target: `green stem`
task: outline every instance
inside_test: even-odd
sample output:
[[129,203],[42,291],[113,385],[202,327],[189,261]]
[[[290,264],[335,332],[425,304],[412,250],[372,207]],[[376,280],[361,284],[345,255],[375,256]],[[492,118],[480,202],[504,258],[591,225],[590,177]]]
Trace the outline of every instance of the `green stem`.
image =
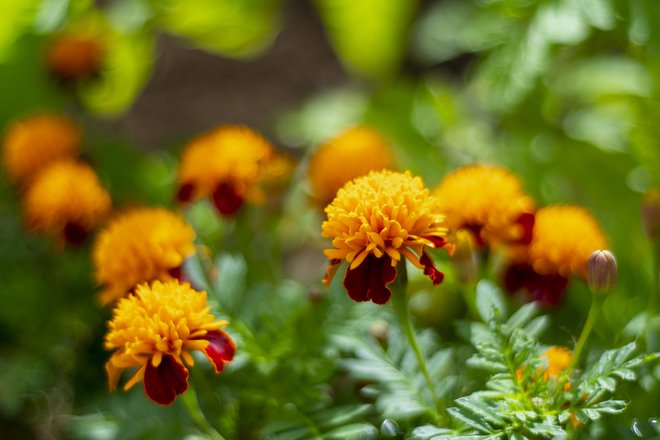
[[420,349],[412,323],[408,305],[408,300],[406,295],[407,279],[407,274],[405,261],[397,266],[397,279],[390,287],[392,291],[392,301],[395,313],[408,341],[414,352],[418,362],[421,371],[434,401],[438,420],[444,422],[446,419],[446,410],[442,401],[437,394],[434,383],[428,371],[425,360]]
[[223,436],[212,426],[206,418],[199,405],[196,393],[192,384],[191,383],[188,390],[183,394],[181,398],[183,401],[187,410],[196,426],[212,440],[225,440]]
[[600,294],[592,294],[592,303],[585,323],[575,348],[570,362],[568,367],[568,371],[571,372],[579,362],[581,354],[588,338],[598,317],[601,307],[603,301],[604,295]]
[[654,244],[653,253],[653,274],[652,289],[650,293],[647,309],[647,319],[646,330],[647,348],[649,352],[655,352],[660,348],[660,344],[658,340],[658,331],[656,327],[651,325],[651,321],[657,313],[658,302],[658,298],[660,295],[660,244]]

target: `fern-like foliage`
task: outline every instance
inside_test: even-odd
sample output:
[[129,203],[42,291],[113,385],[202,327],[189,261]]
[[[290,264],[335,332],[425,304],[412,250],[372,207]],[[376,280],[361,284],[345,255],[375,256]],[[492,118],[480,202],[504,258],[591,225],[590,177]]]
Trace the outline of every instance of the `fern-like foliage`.
[[452,430],[431,425],[419,427],[413,431],[412,438],[441,440],[458,439],[560,439],[607,414],[618,414],[625,410],[626,402],[612,398],[619,380],[632,381],[637,379],[634,370],[643,363],[659,358],[657,353],[633,357],[636,347],[634,342],[617,349],[604,352],[596,362],[581,371],[570,371],[566,368],[556,374],[549,374],[548,360],[543,358],[545,348],[537,339],[538,332],[544,327],[545,317],[537,317],[537,309],[534,304],[523,305],[508,321],[502,317],[502,311],[492,306],[497,302],[491,302],[491,312],[481,314],[489,316],[487,324],[473,323],[471,327],[471,342],[478,352],[467,362],[471,367],[487,371],[490,375],[485,388],[455,400],[455,406],[448,410],[459,427]]

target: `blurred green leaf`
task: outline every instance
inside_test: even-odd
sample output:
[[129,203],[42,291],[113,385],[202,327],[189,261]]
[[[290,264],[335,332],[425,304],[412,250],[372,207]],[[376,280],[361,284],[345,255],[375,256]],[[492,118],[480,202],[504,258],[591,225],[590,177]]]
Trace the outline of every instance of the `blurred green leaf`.
[[30,27],[35,17],[39,4],[39,0],[13,0],[9,1],[3,1],[0,5],[0,63],[6,62],[12,54],[15,48],[15,43],[21,35],[24,32]]
[[348,69],[360,75],[374,79],[387,78],[396,73],[404,56],[404,50],[407,45],[409,31],[417,6],[417,0],[397,1],[365,0],[315,0],[329,37],[337,54]]
[[279,30],[278,8],[282,0],[165,0],[153,2],[157,13],[156,19],[159,26],[174,34],[187,39],[192,43],[204,49],[227,56],[238,58],[251,57],[257,55],[270,45]]

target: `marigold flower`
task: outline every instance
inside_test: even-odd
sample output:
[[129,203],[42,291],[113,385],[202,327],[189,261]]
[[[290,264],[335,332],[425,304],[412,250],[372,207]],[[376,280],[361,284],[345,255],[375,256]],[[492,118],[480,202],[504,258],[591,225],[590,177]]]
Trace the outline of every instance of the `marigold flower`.
[[100,39],[92,35],[82,34],[65,33],[54,36],[47,49],[46,56],[46,62],[48,69],[52,76],[65,84],[69,84],[86,80],[92,78],[100,72],[104,56],[104,51]]
[[342,260],[346,260],[349,265],[343,283],[350,297],[356,301],[372,301],[378,304],[385,304],[389,299],[392,293],[388,287],[396,278],[396,265],[404,257],[430,277],[434,285],[439,284],[445,276],[432,265],[434,264],[424,249],[448,246],[446,239],[447,229],[444,215],[439,213],[437,199],[429,194],[420,177],[413,177],[409,172],[401,173],[384,170],[377,172],[373,171],[348,183],[340,190],[332,203],[326,207],[327,220],[322,223],[322,237],[331,238],[333,247],[323,252],[331,260],[324,283],[328,284]]
[[9,178],[15,182],[25,182],[40,169],[52,162],[59,159],[76,156],[80,150],[81,135],[80,131],[70,119],[56,114],[41,114],[16,121],[9,127],[4,140],[3,159]]
[[151,285],[140,284],[134,294],[120,300],[114,310],[105,339],[105,349],[116,350],[106,364],[110,390],[114,390],[123,371],[132,368],[138,368],[124,386],[124,390],[128,390],[138,382],[143,381],[145,394],[158,404],[169,405],[188,388],[188,371],[185,364],[192,368],[195,362],[190,350],[201,350],[214,366],[215,372],[219,374],[234,357],[236,346],[230,336],[221,329],[228,322],[217,320],[209,311],[206,292],[195,291],[187,284],[174,280],[163,283],[155,280]]
[[176,197],[181,203],[204,197],[211,196],[214,204],[221,214],[229,216],[235,214],[245,201],[260,202],[264,197],[258,185],[264,179],[264,167],[274,154],[271,144],[259,134],[248,127],[238,126],[221,126],[189,142],[183,154],[179,171],[179,189]]
[[573,275],[586,279],[588,260],[593,251],[607,248],[607,242],[596,220],[584,208],[568,205],[556,205],[542,208],[536,212],[532,239],[528,246],[514,248],[511,252],[513,263],[505,272],[505,284],[511,292],[524,288],[536,299],[548,305],[556,305],[560,303],[568,284],[568,276]]
[[105,304],[124,296],[139,283],[157,280],[164,281],[179,278],[183,261],[195,252],[193,242],[195,234],[192,228],[178,215],[162,208],[139,208],[125,213],[115,219],[98,235],[93,252],[96,280],[104,287],[99,299]]
[[541,358],[547,361],[547,366],[544,372],[543,379],[547,381],[550,379],[556,380],[563,371],[567,369],[570,364],[572,357],[572,352],[565,347],[557,346],[552,346],[542,354]]
[[355,178],[365,175],[372,170],[391,169],[394,165],[394,160],[390,147],[380,134],[372,129],[362,126],[358,126],[343,133],[318,148],[312,155],[309,162],[308,177],[314,196],[321,206],[325,206],[333,200],[338,190],[346,183]]
[[111,198],[107,191],[102,187],[94,170],[86,164],[70,160],[56,161],[38,173],[26,191],[24,199],[24,209],[26,221],[29,228],[35,231],[42,231],[54,236],[62,237],[71,244],[79,244],[85,239],[87,235],[101,220],[108,212],[111,206]]
[[492,245],[503,243],[529,243],[534,220],[534,202],[523,190],[520,180],[504,168],[479,164],[474,164],[462,167],[446,175],[437,187],[433,190],[433,194],[439,198],[441,212],[446,213],[450,230],[467,229],[473,232],[477,245],[481,246],[485,243]]

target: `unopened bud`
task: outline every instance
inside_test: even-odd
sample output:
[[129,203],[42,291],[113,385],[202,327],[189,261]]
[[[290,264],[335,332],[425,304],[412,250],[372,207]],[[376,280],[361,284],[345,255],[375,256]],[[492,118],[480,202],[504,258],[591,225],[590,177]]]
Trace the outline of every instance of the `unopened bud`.
[[651,189],[643,195],[641,203],[641,220],[644,231],[649,240],[657,243],[660,238],[660,191],[657,189]]
[[616,282],[617,274],[617,264],[614,256],[609,250],[597,250],[592,253],[588,260],[587,275],[588,286],[593,293],[605,293],[612,289]]
[[476,279],[477,275],[477,254],[475,251],[476,243],[472,232],[465,229],[461,229],[456,231],[451,240],[455,246],[455,250],[452,259],[456,268],[457,276],[461,283],[467,283]]

